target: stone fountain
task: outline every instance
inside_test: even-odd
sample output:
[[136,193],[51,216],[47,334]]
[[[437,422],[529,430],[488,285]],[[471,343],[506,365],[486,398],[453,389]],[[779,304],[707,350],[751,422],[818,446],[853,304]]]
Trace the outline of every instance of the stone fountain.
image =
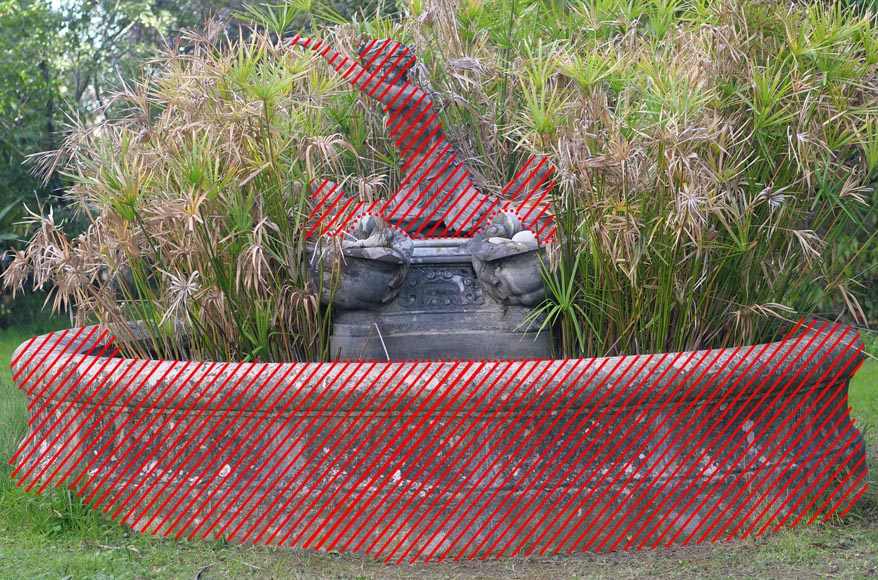
[[[15,478],[29,490],[62,484],[121,523],[144,533],[368,553],[394,562],[623,549],[730,539],[846,513],[864,492],[868,482],[863,439],[850,418],[846,389],[863,358],[863,343],[848,327],[799,324],[782,341],[734,348],[615,357],[555,360],[548,358],[548,337],[531,326],[533,308],[545,295],[540,274],[552,219],[538,209],[548,172],[538,160],[528,164],[499,199],[480,192],[445,137],[424,92],[404,81],[412,56],[404,46],[388,41],[364,45],[357,65],[318,42],[297,38],[293,43],[315,49],[353,83],[386,107],[389,132],[413,136],[397,140],[407,173],[400,190],[386,202],[366,204],[350,199],[328,180],[314,187],[310,245],[312,278],[324,302],[335,310],[332,362],[264,363],[122,359],[111,345],[112,328],[82,327],[30,339],[12,355],[13,380],[28,397],[28,434],[13,458]],[[122,336],[146,336],[139,323]]]

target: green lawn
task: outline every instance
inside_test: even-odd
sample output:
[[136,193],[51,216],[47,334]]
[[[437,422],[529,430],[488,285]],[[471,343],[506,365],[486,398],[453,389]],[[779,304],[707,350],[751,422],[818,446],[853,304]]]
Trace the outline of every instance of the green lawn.
[[775,535],[724,543],[683,548],[595,555],[591,554],[495,561],[387,566],[366,557],[218,543],[173,541],[133,534],[83,506],[68,493],[55,490],[39,495],[25,492],[10,481],[7,461],[25,430],[25,399],[12,384],[7,364],[13,350],[31,334],[5,330],[0,333],[0,360],[4,361],[0,382],[0,497],[0,579],[46,578],[51,579],[172,578],[176,579],[247,578],[355,579],[360,578],[418,578],[437,579],[502,578],[557,578],[562,579],[605,578],[861,578],[878,576],[878,499],[875,458],[878,454],[878,360],[868,360],[854,379],[851,389],[852,412],[866,437],[870,462],[870,490],[843,522],[798,527]]

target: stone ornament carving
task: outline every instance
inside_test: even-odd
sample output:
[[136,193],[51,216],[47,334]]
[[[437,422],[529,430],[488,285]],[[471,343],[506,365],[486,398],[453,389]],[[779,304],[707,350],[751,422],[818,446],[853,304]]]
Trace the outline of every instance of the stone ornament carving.
[[318,281],[321,301],[345,309],[374,309],[395,299],[408,271],[413,249],[412,240],[400,230],[390,227],[380,217],[367,215],[360,218],[351,232],[340,237],[323,236],[309,247],[311,258],[309,266],[312,281]]
[[434,267],[416,267],[407,279],[404,287],[401,291],[398,301],[401,306],[408,307],[428,307],[481,305],[485,303],[485,297],[476,279],[465,268],[457,267]]
[[530,230],[524,229],[517,215],[510,212],[505,212],[497,215],[484,233],[478,234],[468,243],[475,272],[487,292],[495,299],[503,304],[529,306],[535,306],[545,299],[545,291],[541,271],[541,261],[545,259],[545,253]]

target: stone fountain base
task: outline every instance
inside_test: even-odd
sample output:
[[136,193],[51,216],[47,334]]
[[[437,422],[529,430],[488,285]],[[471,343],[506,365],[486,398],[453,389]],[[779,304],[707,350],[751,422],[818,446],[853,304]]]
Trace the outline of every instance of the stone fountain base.
[[106,339],[89,327],[35,338],[15,351],[13,375],[30,400],[29,431],[16,456],[16,477],[31,488],[68,485],[97,508],[141,532],[362,552],[400,561],[553,551],[598,551],[699,541],[753,534],[846,511],[866,487],[865,446],[848,413],[847,384],[862,359],[862,344],[849,329],[802,332],[787,341],[733,349],[594,359],[521,361],[355,362],[270,364],[137,360],[96,356]]
[[532,309],[520,306],[505,306],[498,303],[485,293],[477,280],[465,239],[446,238],[439,240],[416,240],[410,267],[397,298],[375,310],[341,310],[334,316],[330,350],[333,360],[429,360],[530,359],[549,358],[551,354],[550,331],[538,332],[544,319],[532,316]]

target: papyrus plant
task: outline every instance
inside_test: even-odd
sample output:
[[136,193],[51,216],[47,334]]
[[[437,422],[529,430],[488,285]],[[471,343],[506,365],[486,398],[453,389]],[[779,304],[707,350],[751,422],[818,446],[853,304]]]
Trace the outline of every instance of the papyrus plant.
[[[187,51],[173,51],[153,64],[141,85],[126,87],[115,96],[110,118],[94,127],[74,126],[62,149],[41,159],[45,169],[58,167],[73,184],[68,193],[90,224],[83,234],[70,238],[49,209],[33,214],[35,232],[28,247],[17,254],[5,277],[8,284],[19,285],[30,271],[36,287],[50,287],[54,309],[72,308],[77,323],[97,320],[125,333],[125,320],[143,320],[150,338],[136,354],[219,360],[318,360],[326,357],[327,313],[322,311],[306,277],[307,187],[313,177],[331,172],[350,192],[376,196],[380,181],[354,178],[384,173],[341,134],[338,119],[358,104],[345,89],[340,89],[331,77],[318,75],[306,56],[288,52],[259,32],[233,46],[213,32],[185,37]],[[362,116],[345,127],[362,143],[369,136],[371,119]]]
[[[750,343],[771,337],[772,319],[796,320],[812,313],[831,294],[839,295],[853,317],[864,319],[845,274],[846,262],[835,253],[840,235],[862,223],[869,206],[865,194],[876,176],[874,122],[878,100],[878,39],[871,16],[848,12],[831,3],[737,2],[684,3],[584,1],[549,26],[571,31],[574,42],[538,47],[517,68],[522,86],[534,86],[539,72],[551,66],[536,104],[557,111],[554,126],[538,126],[528,112],[509,129],[525,146],[548,154],[559,168],[561,194],[556,202],[567,240],[567,261],[574,265],[582,313],[592,330],[579,332],[562,316],[561,332],[577,338],[567,354],[655,352]],[[550,314],[559,303],[556,299],[544,307]],[[586,23],[574,33],[572,21]],[[529,112],[534,98],[522,100]]]
[[[465,121],[462,136],[490,181],[504,183],[499,176],[519,168],[521,153],[544,154],[557,166],[554,206],[563,241],[560,266],[545,271],[551,298],[541,308],[557,334],[561,353],[567,356],[668,351],[751,343],[772,337],[778,325],[806,317],[833,294],[858,321],[863,319],[846,266],[876,241],[874,231],[862,236],[866,243],[840,257],[838,239],[865,222],[877,173],[875,121],[878,110],[878,37],[873,16],[830,2],[581,0],[562,4],[513,0],[505,2],[411,3],[412,15],[433,26],[416,28],[411,35],[422,53],[437,55],[430,76],[451,103],[445,117]],[[466,71],[440,72],[463,58],[480,63]]]

